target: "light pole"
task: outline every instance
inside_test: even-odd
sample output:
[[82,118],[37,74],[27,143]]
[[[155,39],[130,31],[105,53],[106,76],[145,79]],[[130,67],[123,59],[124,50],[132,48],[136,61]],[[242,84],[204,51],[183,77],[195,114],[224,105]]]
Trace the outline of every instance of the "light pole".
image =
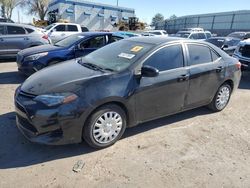
[[119,4],[119,0],[117,0],[117,7]]

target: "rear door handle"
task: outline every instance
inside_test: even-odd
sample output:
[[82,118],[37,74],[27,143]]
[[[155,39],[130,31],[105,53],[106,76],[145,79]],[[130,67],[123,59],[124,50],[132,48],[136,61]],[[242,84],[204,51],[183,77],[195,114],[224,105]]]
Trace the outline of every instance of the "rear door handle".
[[182,76],[178,77],[178,81],[181,82],[189,80],[189,74],[184,74],[186,75],[180,75]]
[[218,73],[222,72],[223,68],[224,67],[220,66],[216,68],[216,72]]

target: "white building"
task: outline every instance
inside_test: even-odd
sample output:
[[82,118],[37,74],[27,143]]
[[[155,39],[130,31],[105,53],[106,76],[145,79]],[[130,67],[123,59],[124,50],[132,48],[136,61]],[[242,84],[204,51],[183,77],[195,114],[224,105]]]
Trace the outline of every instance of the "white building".
[[68,20],[71,22],[80,24],[86,27],[90,30],[113,30],[113,24],[119,22],[119,20],[128,20],[129,17],[135,17],[135,10],[133,9],[103,4],[79,0],[53,0],[49,5],[49,11],[56,11],[59,18]]

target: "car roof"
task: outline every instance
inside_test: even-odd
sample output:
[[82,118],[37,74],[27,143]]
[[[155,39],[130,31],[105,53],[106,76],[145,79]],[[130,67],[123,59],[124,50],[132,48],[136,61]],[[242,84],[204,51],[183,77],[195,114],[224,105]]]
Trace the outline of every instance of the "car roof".
[[81,32],[83,33],[79,33],[76,35],[86,36],[90,36],[101,35],[105,35],[110,34],[110,35],[114,33],[110,32]]
[[58,22],[56,23],[52,23],[55,25],[60,25],[58,24],[63,25],[78,25],[80,24],[72,23],[62,23],[64,22],[60,23],[62,22]]
[[35,29],[37,28],[31,25],[23,24],[15,23],[1,22],[0,25],[6,25],[15,26],[26,27],[34,29]]
[[144,36],[140,37],[136,37],[125,39],[126,40],[137,42],[139,42],[153,44],[157,45],[166,43],[175,41],[184,40],[181,38],[174,37],[160,36]]

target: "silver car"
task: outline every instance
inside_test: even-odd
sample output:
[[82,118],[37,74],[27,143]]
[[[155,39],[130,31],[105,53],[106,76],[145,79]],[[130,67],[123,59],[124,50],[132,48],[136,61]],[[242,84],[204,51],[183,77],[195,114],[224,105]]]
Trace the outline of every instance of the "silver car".
[[46,44],[50,44],[50,40],[48,36],[44,33],[35,27],[27,25],[11,23],[0,23],[0,58],[9,57],[15,57],[19,51],[20,51],[27,48],[41,45]]

